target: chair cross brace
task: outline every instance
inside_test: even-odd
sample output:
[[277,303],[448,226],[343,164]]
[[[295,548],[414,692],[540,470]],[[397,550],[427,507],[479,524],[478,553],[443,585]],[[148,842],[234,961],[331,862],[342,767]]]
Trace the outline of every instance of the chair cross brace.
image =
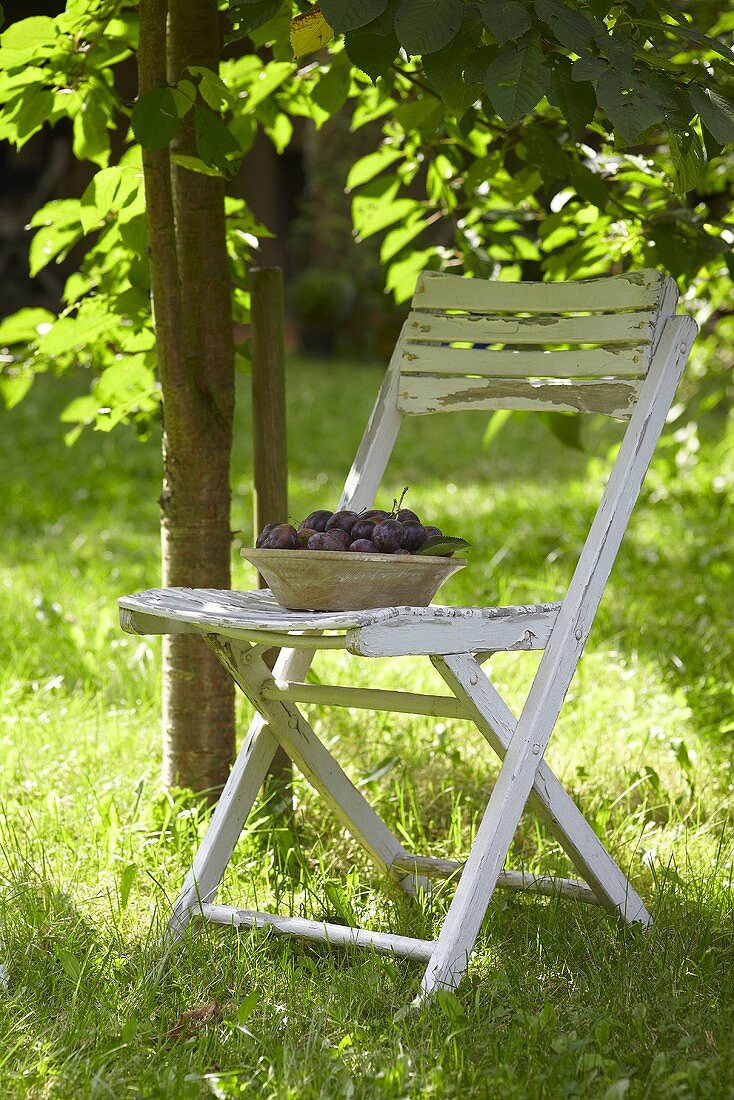
[[[437,983],[446,988],[458,984],[477,935],[461,938],[461,965],[455,963],[433,983],[428,981],[439,940],[434,945],[361,929],[352,929],[211,904],[217,888],[274,753],[279,743],[381,870],[397,880],[408,893],[427,888],[429,878],[460,876],[472,873],[470,863],[419,856],[410,855],[353,784],[316,735],[301,711],[277,689],[277,680],[262,658],[265,647],[209,633],[205,640],[259,713],[214,813],[209,830],[174,909],[170,927],[174,937],[181,934],[192,917],[245,928],[269,925],[277,931],[339,945],[372,946],[375,950],[429,961],[423,993],[430,993]],[[509,842],[499,859],[487,903],[495,886],[549,895],[560,895],[598,904],[617,912],[623,919],[648,925],[651,920],[645,906],[546,763],[539,759],[529,801],[585,876],[586,882],[527,875],[502,869]],[[455,716],[471,719],[501,759],[506,756],[518,724],[478,662],[471,655],[459,654],[431,658],[454,695]],[[303,653],[292,653],[279,659],[305,663]],[[444,925],[450,921],[453,904]]]

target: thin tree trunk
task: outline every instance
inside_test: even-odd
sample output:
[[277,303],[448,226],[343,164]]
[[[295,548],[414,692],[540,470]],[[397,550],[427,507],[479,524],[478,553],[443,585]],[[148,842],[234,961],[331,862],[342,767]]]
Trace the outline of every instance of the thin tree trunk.
[[[163,398],[163,486],[161,502],[163,585],[220,588],[230,587],[230,501],[229,472],[234,404],[234,355],[229,281],[225,237],[223,181],[175,167],[166,151],[144,154],[144,169],[151,244],[150,259],[156,333]],[[165,782],[216,794],[224,783],[234,751],[234,696],[232,682],[200,638],[177,634],[164,638],[163,732]],[[219,33],[216,0],[140,0],[139,91],[177,81],[189,65],[218,69]],[[177,145],[180,151],[194,152],[193,120],[187,122]]]

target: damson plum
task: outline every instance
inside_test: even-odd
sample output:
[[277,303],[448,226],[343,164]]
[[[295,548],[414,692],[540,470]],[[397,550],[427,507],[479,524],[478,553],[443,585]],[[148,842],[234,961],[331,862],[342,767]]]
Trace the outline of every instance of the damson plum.
[[345,531],[348,535],[360,517],[354,511],[348,510],[343,510],[333,514],[327,522],[324,529],[327,532],[336,528]]
[[426,539],[442,535],[443,534],[442,530],[438,527],[430,525],[426,525],[425,528],[425,535]]
[[377,524],[372,533],[372,540],[381,552],[390,554],[401,548],[402,525],[395,520],[389,519]]
[[298,546],[299,549],[303,549],[307,548],[308,540],[314,535],[318,533],[315,529],[303,527],[299,527],[297,532]]
[[343,551],[348,549],[348,536],[346,536],[346,545],[342,536],[346,534],[344,532],[336,531],[318,532],[309,539],[307,547],[308,550],[328,551]]
[[409,509],[400,509],[397,513],[396,519],[403,524],[412,523],[420,523],[419,518],[415,512]]
[[256,541],[256,547],[261,548],[270,534],[278,525],[278,523],[268,523],[262,530]]
[[350,534],[353,541],[360,540],[370,540],[375,526],[375,521],[366,519],[359,519],[354,525],[351,530]]
[[351,536],[346,532],[339,528],[334,528],[329,532],[325,532],[335,537],[340,543],[340,549],[348,550],[351,542]]
[[289,524],[279,524],[274,527],[268,535],[263,547],[270,549],[281,549],[283,550],[294,549],[298,547],[298,538],[296,528]]
[[361,519],[364,520],[371,520],[373,523],[383,521],[391,517],[390,513],[381,509],[372,509],[362,514]]
[[379,549],[371,540],[364,538],[360,538],[352,542],[349,548],[349,552],[366,553],[380,553]]
[[409,522],[403,524],[402,528],[401,543],[401,547],[410,552],[417,550],[426,540],[426,528],[421,524],[417,522]]
[[333,516],[333,512],[326,510],[320,510],[312,512],[299,526],[299,529],[310,529],[316,532],[323,532],[328,521]]
[[408,550],[401,548],[392,552],[392,556],[413,556]]

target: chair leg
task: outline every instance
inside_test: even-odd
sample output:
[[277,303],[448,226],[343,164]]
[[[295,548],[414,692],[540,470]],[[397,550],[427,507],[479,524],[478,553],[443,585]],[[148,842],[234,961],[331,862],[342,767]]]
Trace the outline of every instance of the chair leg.
[[[562,702],[562,695],[553,709],[539,711],[532,689],[521,720],[515,724],[501,769],[432,955],[422,981],[420,997],[426,998],[438,988],[453,989],[460,983],[512,840],[533,787]],[[481,688],[485,689],[487,679],[477,662],[466,655],[464,669],[469,671],[469,682],[465,695],[475,703]]]
[[260,656],[258,648],[230,638],[217,635],[207,635],[207,642],[268,725],[270,731],[340,820],[358,841],[381,870],[397,880],[409,894],[428,887],[428,880],[393,868],[395,860],[407,857],[408,853],[354,785],[318,738],[305,718],[295,705],[262,697],[261,687],[272,679],[272,673]]
[[[173,909],[168,928],[169,941],[180,938],[191,919],[204,903],[212,902],[253,804],[262,785],[279,744],[261,715],[256,713],[213,813],[212,818]],[[309,654],[299,651],[289,655],[289,673],[298,677],[305,674],[310,658]]]
[[[605,907],[630,923],[639,923],[646,927],[652,925],[652,917],[629,881],[545,761],[540,761],[528,804],[544,822]],[[499,695],[488,677],[471,656],[458,654],[432,659],[434,666],[457,697],[467,708],[468,714],[500,758],[504,759],[517,724],[515,717]]]
[[214,811],[211,821],[175,904],[169,922],[169,936],[177,940],[202,904],[213,901],[215,895],[251,808],[264,781],[278,745],[264,720],[257,716],[231,771]]

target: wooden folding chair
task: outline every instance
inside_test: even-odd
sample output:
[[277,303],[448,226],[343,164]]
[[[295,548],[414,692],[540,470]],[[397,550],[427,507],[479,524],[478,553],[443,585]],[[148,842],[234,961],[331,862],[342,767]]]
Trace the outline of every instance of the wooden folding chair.
[[[404,416],[470,409],[575,410],[629,420],[629,425],[565,598],[561,603],[500,608],[400,607],[337,613],[289,611],[277,605],[269,591],[153,590],[119,600],[122,628],[137,634],[200,632],[257,711],[171,917],[171,935],[180,935],[192,918],[243,927],[271,926],[281,932],[338,945],[358,945],[427,962],[421,995],[459,984],[496,885],[596,902],[629,922],[652,923],[646,907],[543,758],[695,336],[695,322],[676,314],[675,282],[654,270],[579,282],[538,284],[494,282],[432,272],[423,273],[338,507],[360,511],[372,504]],[[470,719],[504,762],[437,940],[427,941],[214,904],[217,889],[276,749],[280,744],[376,863],[410,893],[429,878],[456,875],[461,865],[449,860],[410,855],[365,800],[317,737],[298,706],[301,702]],[[316,650],[337,647],[367,657],[427,655],[453,693],[452,697],[304,683]],[[540,815],[582,876],[583,882],[525,875],[502,868],[526,803]],[[516,720],[481,665],[495,651],[544,650],[521,716]],[[263,650],[277,645],[282,649],[273,672],[263,661]]]

